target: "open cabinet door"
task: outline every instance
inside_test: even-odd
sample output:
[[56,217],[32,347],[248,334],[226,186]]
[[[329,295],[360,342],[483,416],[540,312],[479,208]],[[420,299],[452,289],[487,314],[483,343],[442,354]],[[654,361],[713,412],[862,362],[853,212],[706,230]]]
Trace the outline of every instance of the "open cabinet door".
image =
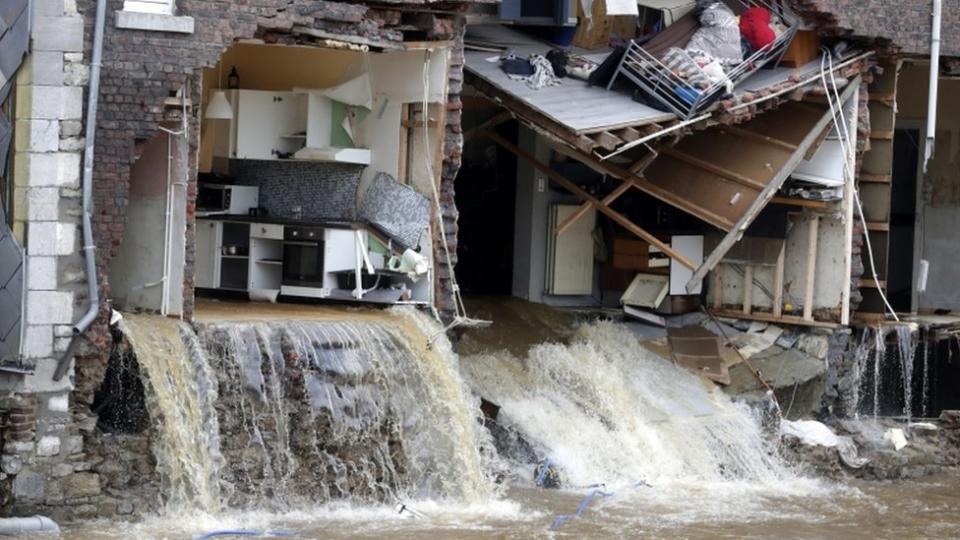
[[548,222],[547,275],[547,293],[557,295],[590,295],[593,291],[593,275],[594,265],[593,234],[596,216],[592,210],[564,233],[558,235],[555,231],[557,225],[579,209],[574,205],[553,205],[550,209]]

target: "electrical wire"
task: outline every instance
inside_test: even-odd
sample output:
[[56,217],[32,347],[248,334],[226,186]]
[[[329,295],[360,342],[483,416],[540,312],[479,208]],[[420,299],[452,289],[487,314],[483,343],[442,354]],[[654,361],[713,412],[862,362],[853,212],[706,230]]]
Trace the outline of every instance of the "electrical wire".
[[[849,156],[850,133],[847,125],[846,116],[843,109],[844,104],[839,93],[834,73],[833,56],[831,51],[824,47],[821,59],[821,79],[831,111],[831,117],[838,135],[843,155]],[[866,227],[866,221],[858,188],[854,180],[856,176],[850,167],[849,159],[843,159],[843,166],[845,175],[852,184],[852,191],[854,200],[863,228],[863,235],[868,255],[868,260],[873,278],[878,285],[877,290],[881,297],[885,306],[895,321],[900,322],[899,318],[882,289],[876,268],[876,264],[869,233]],[[829,74],[830,83],[826,82]]]
[[[455,318],[443,329],[442,334],[455,327],[463,325],[474,326],[490,324],[489,322],[471,319],[468,316],[457,281],[447,240],[442,211],[433,164],[433,159],[430,145],[429,114],[430,69],[432,49],[426,49],[423,65],[422,76],[423,96],[421,114],[423,118],[423,138],[425,163],[439,227],[441,242],[455,303]],[[439,333],[428,340],[428,347],[439,334]]]

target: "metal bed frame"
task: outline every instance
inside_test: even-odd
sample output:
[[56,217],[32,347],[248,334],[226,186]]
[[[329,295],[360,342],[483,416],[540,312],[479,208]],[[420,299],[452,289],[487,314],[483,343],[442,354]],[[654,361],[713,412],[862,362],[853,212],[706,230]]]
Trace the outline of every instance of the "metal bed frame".
[[[659,102],[676,115],[684,119],[688,119],[710,107],[716,100],[723,96],[727,85],[725,81],[717,81],[705,89],[692,86],[686,79],[676,74],[659,59],[652,55],[634,40],[629,43],[616,71],[607,86],[609,91],[620,74],[625,76],[648,95]],[[730,82],[735,86],[759,69],[772,63],[776,67],[792,41],[800,24],[799,18],[782,3],[776,0],[725,0],[728,5],[738,5],[746,9],[752,7],[765,7],[788,26],[788,30],[780,35],[772,42],[755,52],[735,67],[725,73]],[[695,99],[684,99],[695,95]]]

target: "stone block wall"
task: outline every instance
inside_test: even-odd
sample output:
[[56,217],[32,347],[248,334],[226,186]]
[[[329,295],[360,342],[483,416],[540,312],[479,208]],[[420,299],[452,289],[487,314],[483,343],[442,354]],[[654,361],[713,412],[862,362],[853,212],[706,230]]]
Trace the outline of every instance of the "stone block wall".
[[83,312],[85,297],[80,228],[80,197],[81,157],[84,145],[83,122],[84,88],[87,84],[88,68],[84,56],[84,19],[73,3],[62,0],[32,0],[32,50],[16,76],[13,178],[14,186],[14,230],[26,249],[24,340],[21,351],[27,363],[36,366],[33,373],[25,375],[16,388],[17,393],[0,399],[4,427],[0,457],[0,499],[5,513],[29,511],[50,505],[83,505],[86,500],[69,489],[71,481],[62,481],[80,472],[83,444],[69,411],[70,378],[54,381],[51,375],[69,343],[73,324]]

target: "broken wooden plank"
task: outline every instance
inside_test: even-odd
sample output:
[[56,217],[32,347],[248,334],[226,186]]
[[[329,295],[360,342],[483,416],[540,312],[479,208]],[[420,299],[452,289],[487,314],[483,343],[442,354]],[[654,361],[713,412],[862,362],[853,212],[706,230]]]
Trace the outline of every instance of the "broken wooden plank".
[[861,173],[858,178],[860,182],[877,183],[891,183],[891,175],[887,174],[881,174]]
[[819,209],[827,209],[832,203],[828,201],[813,200],[787,197],[776,196],[771,198],[770,204],[777,204],[801,207]]
[[886,289],[887,283],[884,279],[879,281],[871,279],[865,279],[861,278],[860,283],[861,288]]
[[806,258],[805,281],[805,297],[803,311],[803,318],[809,321],[813,320],[814,297],[816,273],[817,251],[819,227],[819,217],[813,216],[808,222],[808,248]]
[[691,270],[696,267],[692,262],[656,237],[640,227],[624,216],[613,210],[569,180],[530,154],[491,130],[483,133],[501,146],[532,165],[541,172],[568,191],[587,202],[632,233],[658,248],[674,260]]
[[[742,236],[751,222],[768,203],[800,162],[807,149],[816,139],[823,128],[830,124],[833,120],[832,114],[828,110],[812,129],[770,182],[754,201],[748,210],[737,222],[736,226],[728,232],[718,245],[694,273],[687,285],[687,290],[693,290],[700,284],[707,274]],[[848,84],[840,97],[840,102],[845,102],[859,89],[860,83],[860,76]]]
[[890,228],[889,223],[883,222],[869,222],[866,224],[866,228],[868,231],[881,232],[889,232]]
[[839,324],[832,322],[812,320],[807,320],[800,317],[783,315],[785,316],[776,317],[769,313],[761,312],[754,312],[749,315],[745,315],[741,311],[723,310],[712,310],[713,314],[720,317],[761,321],[782,324],[835,329],[840,327]]
[[723,230],[730,230],[733,226],[733,222],[708,210],[693,204],[635,174],[632,174],[628,171],[608,161],[601,161],[590,155],[583,155],[580,161],[602,172],[621,179],[633,179],[638,189],[669,204],[701,219]]

